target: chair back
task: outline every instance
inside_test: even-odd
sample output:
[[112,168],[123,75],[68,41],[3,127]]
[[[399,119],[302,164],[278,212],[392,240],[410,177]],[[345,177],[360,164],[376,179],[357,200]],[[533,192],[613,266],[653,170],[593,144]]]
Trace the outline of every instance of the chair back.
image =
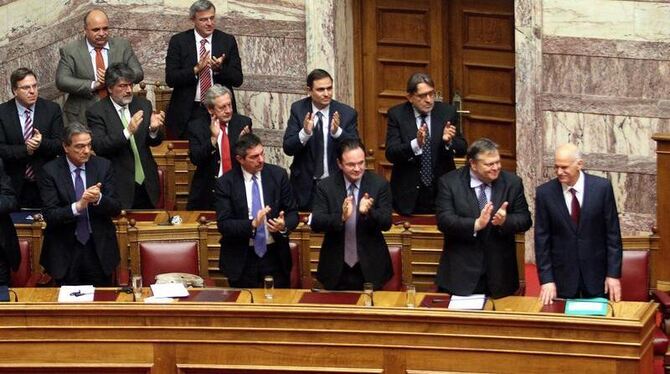
[[382,288],[382,290],[387,291],[398,291],[402,290],[403,286],[402,269],[402,252],[400,246],[389,246],[388,248],[391,259],[393,272],[393,276],[386,282]]
[[19,245],[21,260],[17,271],[12,271],[10,281],[12,287],[27,287],[32,275],[32,267],[31,265],[32,261],[31,248],[30,241],[23,239],[19,240]]
[[199,253],[197,241],[144,241],[139,243],[139,247],[140,271],[144,281],[147,285],[155,283],[156,275],[160,274],[176,272],[200,275],[199,266]]
[[639,301],[644,302],[649,300],[649,252],[645,250],[623,250],[621,285],[622,289],[622,300],[627,301]]

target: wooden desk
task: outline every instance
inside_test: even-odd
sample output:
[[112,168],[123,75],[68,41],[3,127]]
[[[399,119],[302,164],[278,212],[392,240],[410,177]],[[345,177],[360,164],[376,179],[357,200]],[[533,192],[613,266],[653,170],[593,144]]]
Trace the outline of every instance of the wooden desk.
[[[327,373],[444,373],[453,371],[535,373],[568,372],[627,373],[650,372],[652,367],[652,336],[655,308],[653,303],[619,303],[614,306],[616,318],[594,317],[569,317],[561,314],[539,313],[540,306],[535,298],[511,297],[495,301],[496,311],[477,311],[469,312],[422,308],[404,309],[404,293],[375,292],[375,307],[295,304],[305,290],[276,290],[273,303],[265,304],[262,290],[253,290],[257,304],[250,304],[247,293],[241,293],[237,303],[177,303],[162,305],[129,302],[132,295],[121,294],[117,302],[100,302],[84,304],[60,304],[52,302],[57,298],[57,289],[17,289],[20,302],[0,304],[0,372],[15,372],[37,367],[42,372],[169,373]],[[420,293],[417,298],[418,304],[425,295]]]

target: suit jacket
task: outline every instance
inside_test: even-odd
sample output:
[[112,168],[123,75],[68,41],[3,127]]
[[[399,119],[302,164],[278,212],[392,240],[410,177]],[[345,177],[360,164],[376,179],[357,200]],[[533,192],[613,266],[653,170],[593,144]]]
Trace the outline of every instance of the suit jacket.
[[[252,237],[253,232],[247,200],[242,168],[234,168],[217,180],[215,188],[215,203],[218,229],[222,236],[220,242],[220,268],[229,279],[235,281],[239,279],[245,264],[249,246],[249,241]],[[275,240],[275,248],[279,251],[280,265],[286,275],[290,274],[292,263],[289,247],[289,233],[298,225],[298,211],[292,195],[286,171],[281,167],[266,163],[261,171],[261,175],[264,203],[272,208],[266,219],[276,218],[280,212],[284,211],[285,223],[287,230],[287,234],[275,233],[270,233]]]
[[10,179],[5,173],[2,159],[0,159],[0,255],[5,258],[12,269],[16,271],[20,263],[21,258],[16,230],[11,218],[10,213],[19,209],[18,205],[18,201],[11,186]]
[[16,195],[20,197],[25,179],[25,171],[28,164],[32,167],[36,176],[40,173],[43,165],[57,156],[63,154],[62,138],[63,130],[63,122],[61,108],[55,103],[38,97],[33,115],[33,125],[42,135],[42,141],[40,146],[32,155],[28,154],[16,105],[16,100],[12,99],[0,105],[0,158],[6,161],[6,171],[11,179],[11,183]]
[[[374,205],[367,215],[361,215],[356,209],[357,219],[356,233],[358,258],[365,281],[373,283],[375,289],[381,288],[393,275],[390,255],[382,232],[390,229],[392,222],[391,191],[388,182],[373,172],[366,171],[361,180],[358,201],[367,193],[370,197],[374,198]],[[344,264],[345,240],[345,224],[342,220],[342,204],[347,194],[344,177],[340,171],[318,183],[312,215],[311,227],[314,232],[325,232],[324,239],[321,247],[317,275],[317,279],[328,289],[333,289],[337,285]]]
[[[99,96],[91,90],[91,84],[95,79],[95,69],[90,56],[85,38],[80,38],[60,48],[60,58],[56,73],[56,85],[59,90],[69,94],[63,108],[67,123],[76,120],[84,124],[86,120],[85,112],[90,106],[99,100]],[[143,70],[128,40],[121,38],[113,37],[108,39],[109,46],[108,55],[108,66],[117,63],[126,63],[135,73],[134,83],[138,83],[143,80]]]
[[[189,157],[191,161],[196,167],[192,180],[187,206],[187,210],[211,210],[212,202],[214,198],[214,187],[218,174],[220,166],[220,151],[217,146],[212,146],[210,139],[211,135],[210,126],[210,121],[198,118],[189,122],[188,129],[189,151]],[[228,125],[228,135],[230,147],[230,155],[233,167],[240,167],[235,157],[235,144],[242,130],[248,125],[251,130],[252,120],[248,117],[234,113]]]
[[[193,67],[199,62],[199,57],[196,51],[195,30],[191,29],[171,36],[165,61],[166,84],[174,89],[172,93],[166,119],[166,126],[178,134],[184,134],[188,123],[192,105],[194,101],[198,83],[198,77],[193,74]],[[233,87],[239,87],[243,82],[243,76],[237,43],[234,36],[215,29],[212,38],[212,56],[219,57],[225,53],[225,57],[220,71],[213,74],[213,84],[221,84],[233,91]],[[233,92],[232,101],[234,111],[237,112],[235,97]]]
[[[92,133],[92,145],[97,155],[109,159],[113,164],[114,174],[119,196],[123,209],[130,209],[134,200],[135,188],[135,165],[130,140],[125,138],[123,131],[124,126],[109,96],[95,104],[87,110],[87,120]],[[132,101],[128,106],[131,117],[139,110],[143,110],[143,120],[134,135],[145,177],[144,183],[151,202],[155,206],[159,198],[160,188],[158,177],[157,165],[152,155],[150,147],[160,145],[163,138],[163,130],[158,131],[157,135],[154,139],[148,134],[152,111],[151,103],[146,99],[139,97],[134,97]]]
[[[312,112],[312,101],[309,96],[293,103],[283,140],[283,150],[286,155],[294,157],[290,169],[290,180],[300,210],[305,211],[311,210],[312,192],[314,188],[314,176],[318,149],[314,135],[303,145],[299,139],[299,133],[303,127],[303,122],[306,114]],[[328,151],[329,175],[335,173],[338,169],[336,162],[336,146],[339,141],[349,138],[358,138],[357,123],[357,112],[348,105],[332,100],[330,106],[327,124],[328,128],[336,111],[340,113],[340,127],[343,133],[336,139],[331,136],[328,137]]]
[[[40,263],[53,278],[62,279],[67,273],[76,239],[75,234],[77,220],[71,209],[71,204],[76,202],[74,187],[66,157],[60,157],[44,165],[43,173],[38,181],[41,196],[44,203],[43,215],[47,225],[44,234],[44,242],[41,254]],[[105,274],[110,275],[115,269],[119,262],[119,250],[117,242],[115,226],[111,218],[120,214],[121,206],[116,194],[115,185],[110,161],[96,156],[92,156],[85,165],[86,173],[86,179],[85,184],[87,188],[98,183],[102,184],[102,197],[98,205],[89,204],[88,209],[89,220],[92,232],[90,236]]]
[[516,292],[519,286],[516,252],[515,234],[529,229],[532,223],[521,179],[512,173],[502,171],[497,179],[491,183],[493,212],[497,211],[504,202],[508,202],[506,221],[502,226],[494,226],[490,223],[474,236],[474,222],[481,215],[475,191],[470,187],[470,168],[466,166],[442,176],[439,180],[436,202],[438,227],[444,234],[443,250],[436,278],[437,285],[458,295],[471,295],[484,271],[487,277],[488,288],[492,296],[496,298],[510,295]]
[[583,200],[580,212],[579,224],[575,225],[571,218],[563,196],[563,191],[559,181],[554,179],[539,186],[536,191],[536,209],[535,244],[536,260],[540,283],[556,282],[558,297],[574,297],[578,290],[580,273],[587,291],[591,294],[603,294],[605,277],[621,278],[622,242],[617,210],[611,183],[606,179],[584,173],[585,180]]
[[[395,210],[402,215],[412,215],[415,206],[420,185],[420,178],[421,156],[415,156],[410,144],[412,140],[416,138],[417,128],[413,107],[409,101],[389,109],[385,154],[388,161],[393,163],[390,182],[393,195],[393,205]],[[454,156],[463,156],[467,149],[467,143],[460,133],[456,134],[449,149],[446,149],[442,137],[445,123],[449,121],[455,126],[457,122],[457,115],[454,107],[445,103],[436,102],[431,113],[431,158],[433,166],[433,186],[437,185],[437,180],[446,173],[455,169]],[[432,200],[434,196],[421,196],[422,200],[427,198]]]

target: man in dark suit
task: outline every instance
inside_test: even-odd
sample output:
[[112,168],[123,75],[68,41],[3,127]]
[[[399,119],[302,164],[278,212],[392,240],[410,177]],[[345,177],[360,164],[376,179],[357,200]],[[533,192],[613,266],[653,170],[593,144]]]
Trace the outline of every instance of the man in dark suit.
[[210,115],[209,119],[198,118],[191,121],[188,126],[189,158],[196,167],[193,177],[187,206],[187,210],[211,210],[214,196],[213,192],[216,179],[235,167],[239,167],[235,154],[234,146],[239,136],[251,132],[252,123],[250,118],[233,112],[231,99],[232,94],[228,88],[215,83],[207,92],[205,99],[205,104]]
[[86,123],[85,113],[87,108],[107,95],[105,84],[105,71],[108,66],[117,63],[125,63],[134,71],[134,83],[140,82],[143,78],[143,70],[128,40],[115,37],[109,37],[109,21],[107,15],[100,9],[93,9],[84,16],[85,38],[73,41],[60,49],[60,58],[56,73],[56,85],[58,89],[69,94],[63,108],[65,115],[66,123],[76,120],[81,123]]
[[373,283],[375,289],[381,288],[393,275],[390,255],[382,231],[386,231],[391,227],[392,219],[391,194],[389,184],[383,178],[372,172],[365,170],[365,148],[359,139],[346,139],[339,143],[337,153],[337,163],[340,170],[318,183],[310,225],[313,231],[325,233],[318,264],[317,277],[326,289],[345,290],[362,290],[364,282]]
[[63,129],[63,122],[61,108],[55,103],[38,97],[38,82],[35,74],[29,68],[20,68],[11,73],[10,80],[14,98],[0,105],[0,158],[6,161],[6,171],[10,178],[12,186],[17,196],[20,208],[41,208],[42,204],[36,180],[44,164],[63,153],[61,137]]
[[275,287],[286,288],[290,285],[289,277],[292,265],[289,247],[289,233],[298,225],[298,212],[291,191],[286,171],[280,167],[264,163],[264,150],[260,140],[256,135],[250,133],[241,136],[235,146],[237,160],[240,165],[224,175],[216,181],[214,203],[216,208],[218,229],[221,234],[220,268],[228,278],[231,286],[236,287],[253,288],[262,287],[264,276],[273,275]]
[[284,154],[294,157],[290,169],[290,180],[300,211],[311,211],[315,191],[317,182],[329,176],[337,171],[335,151],[338,142],[351,138],[358,138],[357,123],[357,112],[349,106],[332,99],[333,89],[333,80],[329,73],[321,69],[315,69],[307,77],[307,87],[309,96],[293,103],[291,107],[291,112],[284,135],[283,144]]
[[243,76],[237,43],[235,37],[216,29],[216,9],[210,1],[204,0],[198,0],[191,5],[189,13],[195,28],[173,35],[170,40],[165,62],[166,84],[174,88],[168,109],[166,125],[169,137],[182,139],[186,137],[187,122],[199,117],[207,119],[209,115],[202,104],[206,92],[212,84],[217,83],[227,87],[231,92],[233,111],[237,112],[236,102],[233,92],[233,87],[239,87],[243,82]]
[[40,263],[59,285],[68,284],[91,284],[97,286],[110,286],[112,282],[112,274],[119,262],[119,254],[115,227],[111,218],[120,214],[121,205],[116,195],[111,163],[106,159],[91,155],[91,139],[90,130],[84,125],[72,121],[65,129],[64,143],[65,157],[60,157],[46,164],[39,180],[39,186],[44,206],[43,213],[47,225],[44,235],[44,242],[41,254]]
[[21,258],[16,230],[9,213],[18,209],[18,204],[17,199],[11,186],[10,179],[6,173],[5,175],[2,159],[0,159],[0,286],[9,285],[10,282],[11,270],[17,271]]
[[501,170],[500,156],[495,143],[488,139],[482,138],[474,142],[467,151],[467,166],[450,172],[439,179],[436,202],[438,227],[444,234],[444,246],[435,282],[441,290],[457,295],[485,294],[497,298],[514,294],[519,286],[515,234],[529,229],[532,223],[521,179],[512,173]]
[[407,102],[395,106],[388,110],[388,122],[385,154],[388,161],[393,163],[390,183],[392,191],[394,209],[401,215],[422,214],[431,214],[435,212],[435,199],[437,181],[441,176],[455,168],[454,157],[464,155],[468,144],[454,126],[458,119],[455,107],[439,102],[435,102],[435,86],[431,77],[424,73],[415,73],[409,78],[407,86]]
[[113,162],[115,179],[123,209],[151,209],[155,207],[160,195],[160,189],[157,165],[149,147],[160,145],[164,136],[162,131],[164,112],[153,113],[151,104],[147,99],[132,96],[133,72],[126,64],[113,64],[107,70],[105,76],[109,96],[95,104],[87,110],[87,121],[93,135],[93,148],[97,155],[106,158]]
[[582,171],[584,163],[577,147],[572,144],[564,144],[556,149],[554,166],[557,178],[540,185],[536,191],[536,207],[535,246],[536,260],[541,289],[540,298],[544,304],[551,304],[554,298],[603,297],[608,294],[611,301],[619,301],[621,297],[622,242],[618,215],[612,185],[607,179],[587,174]]

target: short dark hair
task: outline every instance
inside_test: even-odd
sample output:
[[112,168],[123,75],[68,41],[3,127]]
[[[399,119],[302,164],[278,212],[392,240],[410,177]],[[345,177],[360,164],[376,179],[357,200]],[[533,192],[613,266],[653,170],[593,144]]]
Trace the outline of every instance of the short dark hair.
[[434,82],[430,75],[426,73],[419,72],[412,74],[408,80],[406,90],[408,94],[414,94],[417,90],[418,84],[424,83],[428,85],[433,88],[435,87]]
[[319,80],[325,78],[330,78],[331,81],[333,81],[332,76],[326,71],[322,69],[313,69],[308,75],[306,81],[307,86],[311,89],[313,87],[313,83],[315,80]]
[[235,154],[243,159],[246,155],[248,150],[262,144],[261,140],[258,136],[253,133],[248,133],[239,137],[235,145]]
[[135,72],[127,64],[123,63],[114,63],[108,67],[105,73],[105,87],[111,87],[118,83],[121,78],[133,83],[135,79]]
[[359,138],[348,138],[338,142],[336,149],[336,154],[337,158],[341,163],[343,153],[352,150],[359,148],[365,153],[365,146]]
[[214,5],[211,1],[207,0],[197,0],[190,6],[189,11],[189,15],[191,19],[195,17],[196,12],[206,11],[212,9],[215,11],[216,9]]
[[72,138],[76,135],[84,133],[91,135],[91,132],[87,125],[81,123],[76,121],[73,121],[64,127],[64,135],[63,140],[64,144],[68,146],[72,144]]
[[479,138],[470,145],[467,151],[466,156],[467,161],[476,160],[480,154],[487,153],[498,150],[499,145],[488,138]]
[[10,81],[12,90],[17,89],[18,82],[24,79],[29,75],[31,75],[37,79],[37,77],[34,72],[30,69],[25,67],[21,67],[13,71],[10,77]]

